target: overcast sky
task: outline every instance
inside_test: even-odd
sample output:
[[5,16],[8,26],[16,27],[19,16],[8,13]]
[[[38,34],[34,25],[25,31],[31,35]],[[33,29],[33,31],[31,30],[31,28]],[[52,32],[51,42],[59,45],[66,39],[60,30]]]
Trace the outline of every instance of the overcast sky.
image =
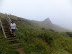
[[71,28],[72,30],[72,3],[71,5],[72,1],[70,0],[0,0],[0,12],[5,13],[11,14],[14,15],[25,18],[33,20],[37,20],[41,21],[49,17],[51,21],[55,24],[62,25],[64,27]]

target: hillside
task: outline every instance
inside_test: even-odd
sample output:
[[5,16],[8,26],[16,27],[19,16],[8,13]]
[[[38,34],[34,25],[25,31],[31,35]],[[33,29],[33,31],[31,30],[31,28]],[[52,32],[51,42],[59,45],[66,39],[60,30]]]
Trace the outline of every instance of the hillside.
[[[17,16],[9,15],[9,16],[11,19],[12,20],[16,23],[18,28],[19,34],[20,39],[19,40],[26,54],[72,54],[72,38],[71,37],[72,33],[59,33],[54,31],[54,30],[47,28],[42,27],[38,27],[38,24],[34,21],[32,21],[18,17]],[[0,53],[3,54],[3,53],[6,54],[15,54],[13,53],[18,54],[19,54],[18,51],[17,51],[13,48],[17,48],[13,46],[9,46],[7,38],[6,40],[3,35],[1,30],[0,29],[1,34],[0,32]],[[0,18],[6,18],[6,15],[4,14],[0,14]],[[34,22],[36,23],[31,23]],[[53,23],[48,23],[51,24]]]
[[46,28],[52,29],[53,30],[57,32],[71,32],[71,30],[69,30],[60,26],[53,24],[49,18],[48,18],[43,21],[36,21],[32,20],[31,22],[38,25],[39,26]]
[[[62,27],[57,25],[53,24],[49,18],[45,19],[44,21],[40,21],[30,20],[23,18],[21,18],[20,19],[22,21],[26,21],[23,23],[28,23],[36,27],[43,27],[49,29],[51,29],[57,32],[72,32],[72,31]],[[16,20],[19,19],[19,18],[19,17],[14,16],[12,15],[8,15],[12,18],[15,18]],[[0,15],[4,15],[2,14],[0,14]]]

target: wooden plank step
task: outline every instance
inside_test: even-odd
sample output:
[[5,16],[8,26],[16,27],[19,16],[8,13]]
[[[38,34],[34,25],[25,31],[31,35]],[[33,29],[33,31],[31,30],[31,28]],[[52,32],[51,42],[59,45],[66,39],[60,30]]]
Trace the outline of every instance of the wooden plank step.
[[3,25],[2,23],[3,27],[9,27],[9,25]]
[[9,30],[7,31],[5,28],[5,32],[11,32]]
[[9,25],[9,23],[8,22],[4,22],[1,24],[5,24]]
[[21,43],[17,43],[15,44],[11,44],[15,46],[17,45],[21,45]]
[[9,28],[9,26],[3,25],[4,28]]
[[17,39],[17,37],[13,37],[9,38],[6,39],[10,40],[13,39]]
[[5,32],[6,34],[10,34],[10,32]]
[[[14,36],[7,36],[7,38],[14,38]],[[15,35],[15,37],[16,37],[16,36]]]
[[10,30],[9,27],[5,27],[4,29],[6,30]]
[[5,30],[5,32],[11,32],[9,30]]
[[12,34],[8,31],[4,32],[8,34],[6,35]]
[[5,29],[5,32],[10,32],[10,31]]
[[22,44],[17,45],[11,44],[7,46],[10,47],[8,48],[15,49],[22,48],[23,47]]
[[12,40],[7,40],[10,41],[18,41],[20,39],[10,39]]
[[10,33],[5,35],[8,37],[17,37],[12,35],[14,34],[11,35]]
[[7,23],[1,25],[9,26],[9,24],[5,24]]
[[10,41],[7,43],[12,44],[21,43],[18,41]]

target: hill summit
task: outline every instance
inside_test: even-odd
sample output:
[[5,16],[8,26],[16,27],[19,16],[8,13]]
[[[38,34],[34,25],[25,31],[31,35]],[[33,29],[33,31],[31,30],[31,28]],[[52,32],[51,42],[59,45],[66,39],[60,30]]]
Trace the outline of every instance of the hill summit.
[[43,23],[46,24],[52,24],[51,20],[48,18],[44,20]]

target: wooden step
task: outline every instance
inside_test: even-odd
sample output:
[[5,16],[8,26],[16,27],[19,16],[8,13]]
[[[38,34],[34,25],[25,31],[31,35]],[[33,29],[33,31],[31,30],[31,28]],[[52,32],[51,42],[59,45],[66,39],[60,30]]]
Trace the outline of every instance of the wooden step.
[[17,45],[21,45],[21,43],[17,43],[15,44],[11,44],[16,46]]
[[5,27],[9,27],[11,25],[5,25],[1,24]]
[[11,37],[6,39],[10,40],[13,39],[17,39],[17,37]]
[[2,28],[8,28],[9,30],[9,26],[5,26]]
[[4,28],[4,29],[9,31],[11,29],[7,28]]
[[11,32],[9,30],[5,30],[5,32]]
[[7,22],[2,21],[2,24],[5,25],[9,25],[9,23]]
[[10,34],[10,32],[5,32],[6,34]]
[[7,23],[1,25],[9,26],[9,24],[5,24]]
[[11,36],[7,36],[7,38],[11,38],[16,38],[16,36],[14,37],[13,35]]
[[12,41],[18,41],[20,39],[10,39],[12,40],[7,40],[11,42]]
[[10,41],[7,43],[12,44],[20,43],[20,42],[16,40],[17,41]]
[[[11,48],[11,49],[19,49],[19,48],[23,48],[22,44],[18,44],[17,42],[16,44],[10,44],[10,45],[8,45],[10,49]],[[18,44],[18,45],[17,44]]]
[[6,34],[10,34],[10,32],[5,32]]
[[5,27],[2,28],[7,29],[9,30],[9,26]]

